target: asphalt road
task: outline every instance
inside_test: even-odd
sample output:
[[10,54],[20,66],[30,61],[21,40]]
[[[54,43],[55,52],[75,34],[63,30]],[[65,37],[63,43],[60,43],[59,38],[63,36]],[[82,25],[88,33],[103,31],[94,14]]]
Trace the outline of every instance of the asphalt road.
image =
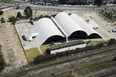
[[20,7],[20,9],[25,9],[26,6],[31,6],[32,9],[35,10],[50,11],[98,11],[100,9],[107,8],[109,10],[116,9],[116,5],[108,6],[103,6],[99,7],[95,6],[84,6],[76,5],[72,6],[68,5],[68,6],[59,5],[58,7],[54,6],[48,6],[34,5],[29,3],[23,2],[18,2],[15,4],[10,4],[4,3],[0,3],[0,6],[7,6],[5,7],[1,7],[0,9],[4,9],[10,7],[12,7],[17,8],[15,7],[19,5]]

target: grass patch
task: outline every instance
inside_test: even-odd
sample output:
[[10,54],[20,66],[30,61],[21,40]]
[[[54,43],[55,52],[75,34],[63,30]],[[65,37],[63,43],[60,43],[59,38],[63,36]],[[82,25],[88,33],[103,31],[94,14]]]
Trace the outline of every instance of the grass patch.
[[[90,43],[98,44],[102,42],[105,42],[103,41],[90,41]],[[89,41],[84,41],[86,43]]]
[[45,53],[47,48],[48,48],[50,44],[46,44],[48,45],[44,45],[40,47],[43,52]]
[[105,42],[103,41],[92,41],[92,43],[97,44],[102,43],[100,42]]
[[39,55],[40,55],[40,53],[38,49],[39,48],[31,48],[33,49],[29,49],[25,51],[28,59],[29,63],[33,62],[33,59]]

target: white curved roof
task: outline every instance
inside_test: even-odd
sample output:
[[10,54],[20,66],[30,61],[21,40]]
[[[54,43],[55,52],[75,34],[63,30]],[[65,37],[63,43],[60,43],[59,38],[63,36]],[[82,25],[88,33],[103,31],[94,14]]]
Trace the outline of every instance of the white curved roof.
[[88,36],[95,33],[98,34],[92,27],[92,25],[87,23],[88,22],[84,21],[85,20],[76,14],[71,14],[70,17],[81,27],[85,30],[88,35]]
[[84,32],[86,31],[77,24],[76,23],[66,12],[61,12],[59,13],[55,16],[55,19],[66,33],[68,36],[69,36],[76,31],[84,31]]
[[94,22],[96,21],[90,20],[89,20],[89,22],[93,27],[94,28],[98,28],[100,26],[96,23]]
[[52,20],[56,25],[62,33],[63,35],[64,33],[64,36],[68,37],[67,33],[65,32],[56,20],[52,17],[51,18]]
[[47,18],[43,18],[41,19],[36,22],[34,22],[34,27],[32,28],[32,32],[38,32],[37,41],[40,47],[48,38],[50,38],[52,36],[56,36],[56,35],[64,37],[64,36],[59,30],[56,26],[52,21],[51,19]]

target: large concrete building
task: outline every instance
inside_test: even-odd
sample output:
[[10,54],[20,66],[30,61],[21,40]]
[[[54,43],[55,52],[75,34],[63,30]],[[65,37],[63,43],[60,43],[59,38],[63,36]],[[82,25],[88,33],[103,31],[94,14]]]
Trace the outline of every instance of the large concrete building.
[[68,41],[69,38],[73,38],[80,39],[85,38],[83,39],[88,38],[96,38],[101,37],[99,33],[94,30],[93,28],[98,28],[99,26],[92,20],[88,21],[90,22],[83,21],[85,20],[76,14],[73,14],[69,15],[65,12],[61,12],[57,14],[54,18],[52,17],[51,19],[47,18],[43,18],[35,22],[34,21],[34,25],[32,29],[32,33],[38,33],[38,34],[37,38],[36,38],[39,45],[40,46],[46,42],[50,41],[51,42],[58,40],[60,40],[60,41],[64,39],[66,41]]

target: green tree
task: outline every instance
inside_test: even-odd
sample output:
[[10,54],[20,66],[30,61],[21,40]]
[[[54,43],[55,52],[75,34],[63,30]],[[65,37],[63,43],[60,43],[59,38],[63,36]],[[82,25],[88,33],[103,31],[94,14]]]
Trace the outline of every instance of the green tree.
[[2,45],[0,43],[0,71],[4,69],[6,65],[6,63],[1,52]]
[[116,0],[114,0],[113,3],[114,4],[116,4]]
[[78,4],[78,0],[73,0],[73,4],[77,4],[76,5]]
[[113,61],[116,61],[116,57],[114,57]]
[[102,42],[98,44],[97,43],[96,47],[100,48],[104,46],[104,43]]
[[9,18],[9,21],[12,22],[13,26],[16,22],[17,18],[13,16]]
[[5,21],[3,17],[1,19],[1,23],[5,23]]
[[0,11],[0,15],[2,15],[4,13],[1,9]]
[[30,16],[30,20],[33,20],[32,16],[31,18]]
[[94,3],[96,5],[101,6],[103,4],[103,0],[95,0]]
[[26,16],[28,18],[32,17],[33,13],[33,12],[30,6],[27,6],[24,11],[24,13]]
[[113,38],[109,40],[108,45],[111,45],[116,44],[116,40]]
[[22,18],[22,15],[19,11],[17,14],[17,18]]

